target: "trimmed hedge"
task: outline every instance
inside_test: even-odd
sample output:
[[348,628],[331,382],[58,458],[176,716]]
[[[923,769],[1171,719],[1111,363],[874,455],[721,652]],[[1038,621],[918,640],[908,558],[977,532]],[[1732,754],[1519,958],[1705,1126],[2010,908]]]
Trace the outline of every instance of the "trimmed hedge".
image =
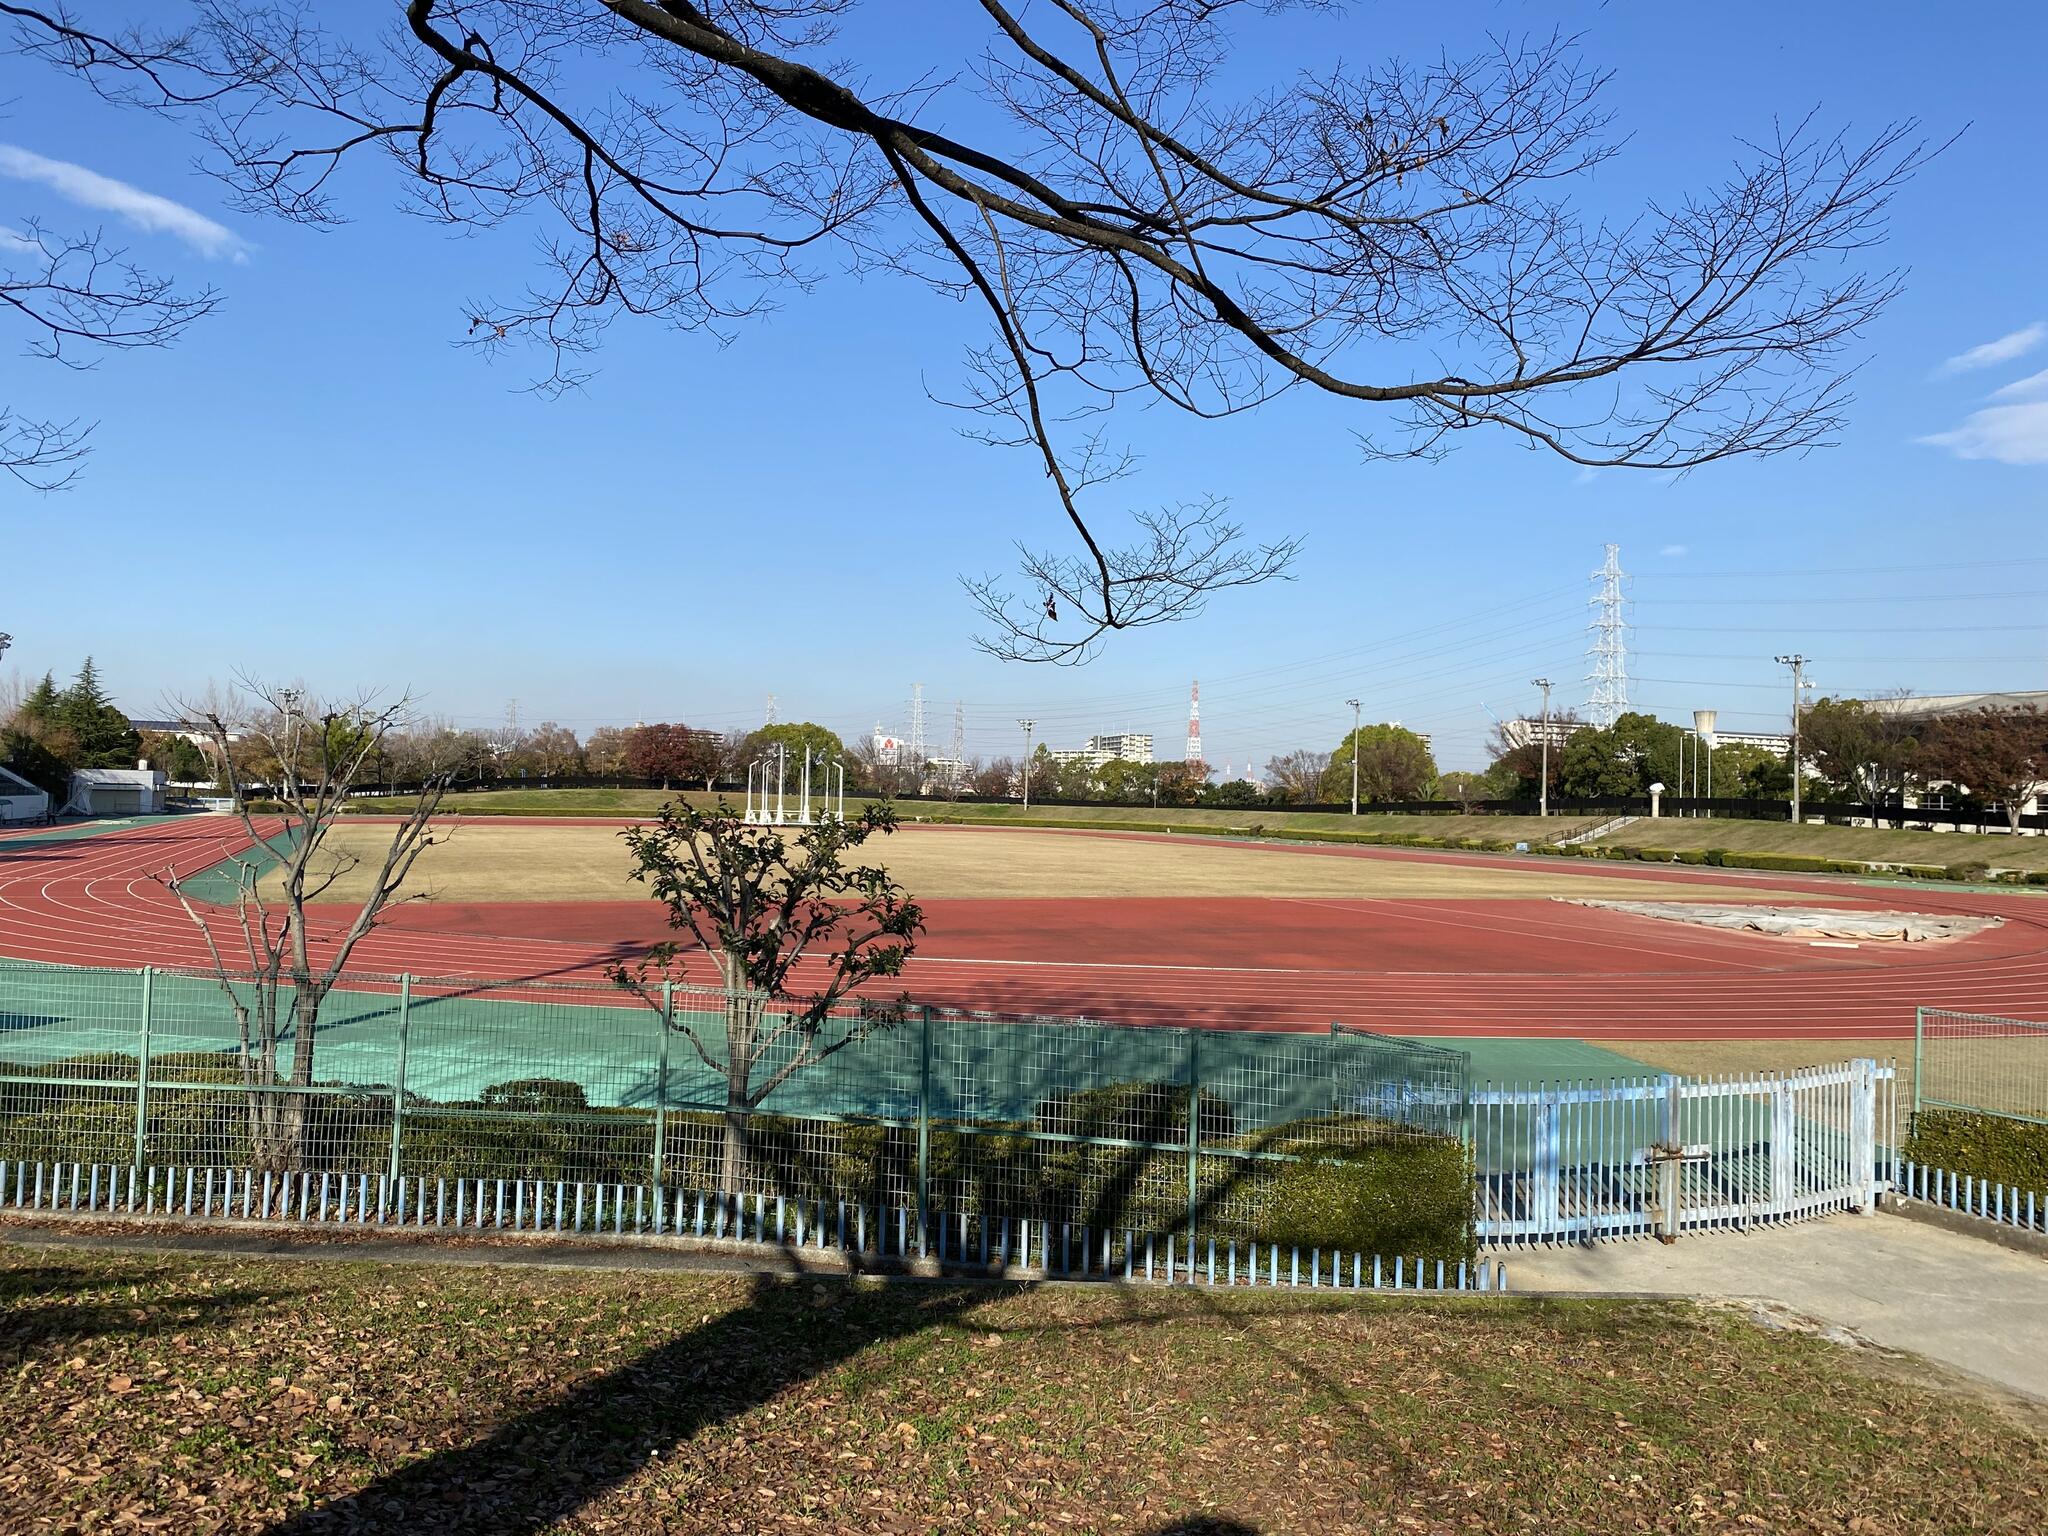
[[1902,1153],[1914,1162],[2020,1189],[2048,1194],[2048,1126],[1990,1114],[1944,1109],[1923,1109],[1915,1117]]

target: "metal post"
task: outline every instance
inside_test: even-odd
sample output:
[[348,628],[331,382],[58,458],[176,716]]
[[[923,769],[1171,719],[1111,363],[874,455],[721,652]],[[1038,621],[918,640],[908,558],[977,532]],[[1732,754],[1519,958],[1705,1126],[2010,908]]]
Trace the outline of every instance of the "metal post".
[[669,1067],[669,1038],[672,1025],[673,981],[663,980],[656,1071],[653,1165],[653,1180],[657,1195],[661,1188],[665,1169],[665,1108],[668,1095]]
[[1200,1075],[1199,1060],[1199,1029],[1188,1029],[1187,1036],[1186,1071],[1188,1090],[1187,1103],[1186,1158],[1187,1232],[1190,1255],[1194,1253],[1197,1233],[1198,1207]]
[[1909,1133],[1915,1128],[1921,1112],[1924,1051],[1925,1007],[1916,1006],[1915,1017],[1913,1088],[1913,1117],[1908,1126]]
[[1028,811],[1030,803],[1030,779],[1032,763],[1032,735],[1036,720],[1027,718],[1018,720],[1025,737],[1025,751],[1022,772],[1022,809]]
[[1662,1107],[1662,1150],[1664,1155],[1660,1168],[1660,1200],[1663,1204],[1661,1241],[1668,1244],[1677,1241],[1680,1229],[1680,1203],[1682,1183],[1682,1145],[1680,1137],[1680,1077],[1666,1073]]
[[917,1201],[919,1257],[926,1255],[930,1219],[929,1170],[931,1111],[932,1012],[928,1005],[920,1009],[919,1087],[917,1110]]
[[1779,664],[1787,665],[1791,669],[1792,689],[1790,766],[1792,823],[1800,825],[1802,818],[1801,795],[1801,712],[1804,665],[1808,659],[1801,654],[1795,653],[1790,655],[1780,655],[1775,658]]
[[1548,678],[1540,678],[1532,681],[1541,689],[1543,697],[1540,732],[1539,817],[1547,817],[1548,766],[1549,730],[1548,725],[1550,692],[1553,685]]
[[388,1164],[390,1179],[400,1178],[403,1113],[409,1037],[409,1017],[412,979],[409,973],[400,975],[397,1051],[393,1094],[392,1127]]
[[143,967],[141,973],[140,1023],[138,1045],[136,1112],[134,1130],[133,1167],[138,1178],[145,1166],[147,1147],[148,1084],[150,1064],[150,1047],[153,1011],[153,967]]
[[1360,727],[1360,712],[1361,701],[1355,698],[1345,701],[1354,709],[1354,728],[1350,742],[1352,756],[1351,777],[1350,815],[1357,816],[1359,807],[1359,747],[1358,734]]

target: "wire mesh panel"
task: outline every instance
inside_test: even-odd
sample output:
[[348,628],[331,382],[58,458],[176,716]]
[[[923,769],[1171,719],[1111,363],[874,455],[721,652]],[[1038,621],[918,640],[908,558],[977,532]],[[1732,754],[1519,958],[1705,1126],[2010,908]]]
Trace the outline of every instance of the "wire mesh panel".
[[394,1057],[401,1056],[403,1093],[396,1142],[396,1171],[403,1175],[457,1178],[495,1176],[641,1184],[653,1177],[663,1046],[660,1011],[606,984],[490,982],[414,977],[404,988],[402,1030],[393,1030]]
[[0,963],[0,1150],[9,1157],[71,1161],[129,1161],[134,1150],[143,976],[138,972]]
[[124,1058],[131,1078],[141,1019],[142,972],[134,970],[112,970],[0,961],[0,1076],[64,1061],[77,1065],[91,1059],[103,1067],[118,1067]]
[[1915,1058],[1914,1106],[1973,1111],[2048,1124],[2048,1023],[1935,1009],[1920,1009],[1917,1016]]
[[[1187,1204],[1188,1112],[1194,1094],[1187,1031],[1119,1027],[1074,1020],[1004,1018],[947,1010],[932,1014],[930,1053],[931,1154],[934,1201],[964,1212],[998,1214],[1089,1228],[1161,1230],[1184,1222]],[[1202,1103],[1212,1130],[1222,1132],[1229,1110],[1210,1095]]]
[[1454,1128],[1462,1056],[1359,1032],[1306,1035],[1125,1027],[1086,1021],[849,1004],[815,1017],[792,1004],[678,985],[637,996],[605,983],[351,975],[324,994],[262,979],[186,971],[107,972],[20,966],[0,969],[0,1003],[24,1052],[0,1066],[0,1154],[70,1163],[259,1171],[450,1185],[481,1181],[696,1192],[822,1210],[850,1206],[855,1223],[915,1224],[919,1242],[993,1244],[1061,1241],[1077,1266],[1137,1262],[1127,1244],[1204,1231],[1214,1238],[1314,1241],[1319,1226],[1411,1204],[1417,1178],[1433,1180],[1434,1226],[1416,1246],[1456,1258],[1469,1231],[1469,1179]]

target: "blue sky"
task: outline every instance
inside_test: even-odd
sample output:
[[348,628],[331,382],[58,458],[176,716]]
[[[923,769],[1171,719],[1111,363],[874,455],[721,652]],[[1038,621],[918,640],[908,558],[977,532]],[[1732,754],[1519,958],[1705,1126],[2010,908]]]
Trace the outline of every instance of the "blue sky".
[[[1800,458],[1712,466],[1683,479],[1573,466],[1482,439],[1438,465],[1366,465],[1352,440],[1371,409],[1302,395],[1222,425],[1134,413],[1118,427],[1145,460],[1132,505],[1219,492],[1256,535],[1306,538],[1297,580],[1221,597],[1200,620],[1123,638],[1080,670],[1001,664],[975,653],[958,573],[1008,569],[1012,539],[1055,543],[1061,526],[1028,460],[961,440],[959,418],[925,398],[957,381],[961,346],[983,340],[975,312],[897,278],[834,278],[721,344],[627,322],[614,327],[587,389],[556,401],[526,393],[527,363],[457,350],[466,300],[520,288],[533,251],[530,229],[459,239],[393,211],[393,180],[369,161],[345,173],[351,225],[322,233],[236,215],[172,129],[113,110],[18,59],[0,65],[0,145],[116,178],[220,227],[95,212],[0,150],[0,225],[36,213],[58,229],[103,222],[146,262],[222,288],[227,303],[170,352],[114,357],[83,374],[0,353],[0,400],[101,422],[87,476],[61,496],[1,490],[0,620],[22,671],[68,673],[89,650],[131,713],[239,668],[328,686],[412,686],[435,712],[478,725],[557,719],[581,730],[645,717],[724,727],[759,723],[765,698],[845,732],[906,724],[912,682],[924,683],[930,740],[944,746],[960,699],[971,752],[1014,751],[1025,713],[1057,744],[1125,727],[1179,741],[1190,678],[1202,679],[1206,753],[1218,766],[1337,741],[1350,718],[1344,699],[1434,733],[1444,766],[1480,766],[1489,718],[1533,705],[1529,677],[1552,676],[1560,706],[1583,700],[1590,573],[1612,539],[1631,573],[1633,699],[1672,718],[1711,704],[1731,727],[1768,728],[1785,715],[1782,651],[1803,650],[1823,692],[2048,687],[2048,377],[2048,231],[2048,162],[2033,151],[2048,12],[2038,5],[1661,7],[1356,7],[1243,28],[1242,78],[1282,82],[1302,60],[1472,50],[1489,34],[1579,26],[1588,61],[1617,71],[1608,100],[1630,142],[1585,196],[1616,211],[1704,184],[1725,170],[1738,138],[1807,112],[1866,133],[1901,115],[1962,138],[1899,197],[1885,260],[1910,267],[1906,294],[1866,337],[1852,422],[1839,447]],[[878,3],[849,42],[900,44],[904,63],[869,66],[879,84],[955,58],[971,34],[958,12]],[[1947,365],[1999,342],[1995,359]]]

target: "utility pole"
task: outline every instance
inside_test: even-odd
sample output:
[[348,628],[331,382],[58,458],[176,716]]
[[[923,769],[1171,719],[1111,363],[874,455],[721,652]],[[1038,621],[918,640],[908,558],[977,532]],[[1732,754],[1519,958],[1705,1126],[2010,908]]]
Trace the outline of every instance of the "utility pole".
[[1357,816],[1359,808],[1359,754],[1358,735],[1360,727],[1360,716],[1361,700],[1353,698],[1346,701],[1354,711],[1354,728],[1350,743],[1352,759],[1350,815]]
[[1035,727],[1035,719],[1023,718],[1018,721],[1025,734],[1025,749],[1021,776],[1023,809],[1029,811],[1029,784],[1032,760],[1032,733]]
[[1548,761],[1549,733],[1548,725],[1550,692],[1553,685],[1548,678],[1537,678],[1531,683],[1542,691],[1543,699],[1541,714],[1541,764],[1539,782],[1539,817],[1547,817]]
[[1792,682],[1791,743],[1790,760],[1792,821],[1795,826],[1801,824],[1801,713],[1804,666],[1808,660],[1803,654],[1795,653],[1788,655],[1777,655],[1776,663],[1790,667]]

